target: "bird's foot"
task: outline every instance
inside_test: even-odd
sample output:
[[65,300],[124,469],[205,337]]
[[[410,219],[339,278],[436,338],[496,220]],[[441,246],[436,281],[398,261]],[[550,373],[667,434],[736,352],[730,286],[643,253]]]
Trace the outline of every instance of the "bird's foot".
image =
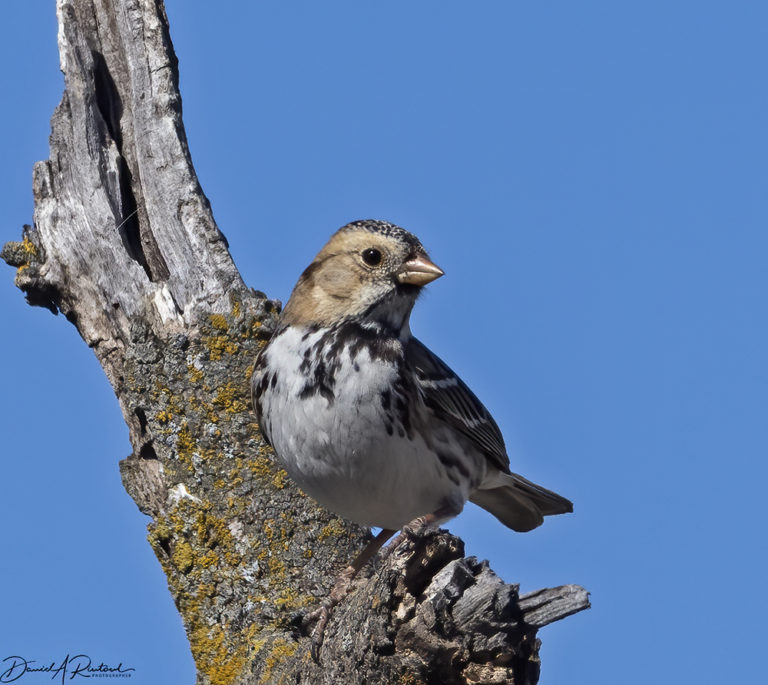
[[415,542],[421,538],[428,529],[434,525],[435,518],[432,514],[418,517],[409,523],[402,527],[400,531],[385,548],[382,554],[382,559],[385,560],[403,544],[407,541]]
[[306,630],[312,623],[316,623],[310,634],[311,638],[311,654],[314,661],[319,664],[320,649],[323,643],[325,630],[334,609],[344,598],[349,591],[353,579],[358,570],[349,565],[338,577],[329,595],[319,608],[306,615],[301,622]]
[[338,577],[328,597],[318,609],[306,615],[301,622],[304,634],[308,633],[308,627],[315,621],[315,626],[311,633],[312,646],[311,653],[314,660],[319,664],[319,654],[323,641],[326,627],[335,607],[342,601],[349,591],[352,581],[357,574],[376,554],[381,547],[396,531],[383,528],[354,560],[351,565],[344,569]]

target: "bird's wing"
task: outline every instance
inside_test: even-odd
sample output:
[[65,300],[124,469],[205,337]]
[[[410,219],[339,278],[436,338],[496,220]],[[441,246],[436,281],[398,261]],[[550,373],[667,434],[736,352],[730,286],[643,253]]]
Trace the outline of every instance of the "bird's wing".
[[412,338],[406,347],[406,362],[414,372],[420,390],[426,406],[432,410],[436,416],[473,441],[482,451],[493,465],[504,473],[509,473],[509,461],[501,433],[490,413],[466,385],[448,366],[417,339]]

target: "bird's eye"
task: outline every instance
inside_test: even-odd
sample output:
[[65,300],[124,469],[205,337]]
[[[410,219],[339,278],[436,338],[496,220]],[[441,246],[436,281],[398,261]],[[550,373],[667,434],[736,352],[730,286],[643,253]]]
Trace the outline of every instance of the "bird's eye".
[[377,249],[373,248],[369,248],[362,252],[362,258],[365,263],[371,266],[375,266],[380,264],[382,259],[382,253]]

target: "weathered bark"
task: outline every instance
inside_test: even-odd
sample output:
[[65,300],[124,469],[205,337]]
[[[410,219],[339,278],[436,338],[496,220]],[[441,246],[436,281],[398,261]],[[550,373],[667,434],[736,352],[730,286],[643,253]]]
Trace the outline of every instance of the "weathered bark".
[[23,242],[5,245],[3,259],[18,267],[16,281],[30,302],[64,314],[92,347],[116,393],[129,428],[133,454],[120,464],[125,487],[142,511],[152,517],[148,538],[163,568],[187,631],[201,683],[317,682],[537,682],[539,670],[537,628],[590,606],[584,589],[568,585],[519,597],[515,586],[505,584],[483,563],[463,558],[462,541],[441,531],[406,546],[359,579],[330,622],[318,666],[309,657],[309,640],[299,633],[297,617],[326,595],[335,575],[364,543],[367,532],[324,511],[298,491],[274,462],[249,411],[248,378],[251,361],[275,324],[280,305],[243,285],[192,167],[182,123],[177,66],[162,0],[58,0],[59,48],[67,89],[52,119],[51,158],[34,166],[35,227],[26,227]]

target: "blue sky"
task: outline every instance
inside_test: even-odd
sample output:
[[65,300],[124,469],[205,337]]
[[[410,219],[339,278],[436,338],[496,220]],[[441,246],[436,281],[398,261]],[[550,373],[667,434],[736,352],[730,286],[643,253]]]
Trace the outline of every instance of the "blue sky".
[[[768,237],[768,91],[765,87],[768,6],[758,2],[434,2],[226,2],[167,0],[172,36],[180,59],[185,121],[197,171],[246,283],[285,301],[296,278],[334,229],[355,218],[386,218],[417,233],[446,274],[416,306],[413,331],[459,372],[493,412],[506,437],[514,469],[574,500],[575,512],[526,535],[515,534],[472,505],[448,527],[466,539],[468,553],[489,559],[499,575],[526,591],[573,581],[591,590],[594,609],[542,630],[543,685],[756,682],[763,667],[767,558],[763,488],[768,476],[768,325],[765,314]],[[146,520],[121,487],[117,462],[131,451],[115,398],[94,357],[64,318],[27,306],[12,285],[13,269],[2,266],[0,516],[2,522],[0,652],[44,660],[82,651],[135,666],[137,685],[193,682],[193,664],[165,580],[145,538]],[[61,94],[53,0],[15,0],[5,5],[0,54],[4,68],[3,159],[0,169],[1,241],[16,239],[32,217],[31,167],[47,155],[48,120]]]

